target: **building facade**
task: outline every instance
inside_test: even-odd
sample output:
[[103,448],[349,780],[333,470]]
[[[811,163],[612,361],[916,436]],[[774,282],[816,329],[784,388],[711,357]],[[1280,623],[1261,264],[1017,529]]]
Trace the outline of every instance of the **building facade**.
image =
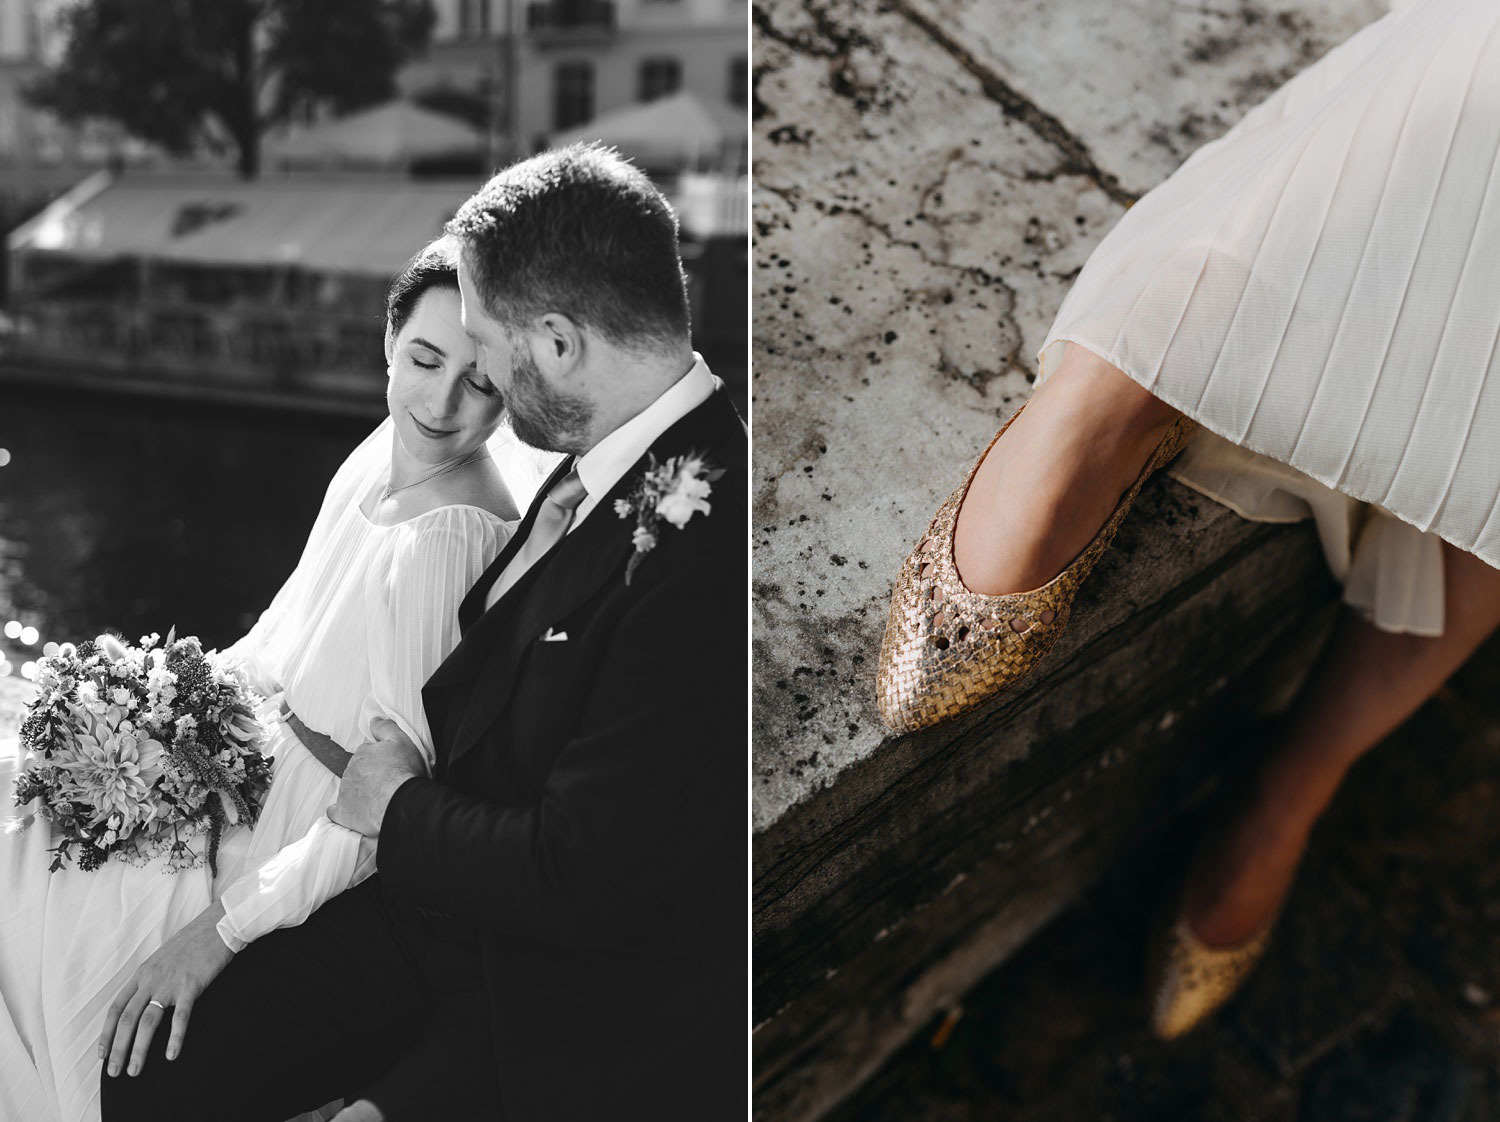
[[428,57],[405,68],[399,80],[405,93],[425,97],[444,89],[484,106],[501,155],[525,155],[542,147],[548,134],[583,124],[609,111],[685,89],[717,115],[746,114],[749,88],[747,0],[434,0],[437,18]]
[[[489,136],[486,167],[539,150],[551,133],[587,123],[602,114],[684,89],[729,127],[725,132],[740,146],[739,164],[720,170],[743,171],[747,165],[748,0],[430,0],[436,17],[430,47],[396,75],[400,92],[433,108],[463,116]],[[54,18],[63,0],[0,0],[0,223],[8,228],[49,198],[103,166],[163,163],[163,154],[104,121],[73,128],[26,104],[21,91],[58,50]],[[204,156],[203,166],[225,167],[223,156]]]

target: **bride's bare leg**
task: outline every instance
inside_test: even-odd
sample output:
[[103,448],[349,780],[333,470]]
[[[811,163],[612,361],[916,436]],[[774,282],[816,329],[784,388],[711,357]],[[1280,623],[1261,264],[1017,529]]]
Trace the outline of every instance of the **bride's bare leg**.
[[1309,681],[1288,714],[1242,810],[1200,848],[1189,875],[1186,903],[1188,922],[1209,946],[1227,946],[1243,940],[1268,916],[1289,887],[1312,828],[1354,761],[1416,711],[1500,624],[1500,571],[1444,542],[1445,608],[1444,635],[1430,638],[1381,631],[1346,610]]
[[955,532],[955,560],[964,583],[973,591],[992,595],[1033,590],[1057,575],[1094,538],[1178,414],[1125,374],[1081,346],[1068,344],[1058,368],[1037,388],[1018,417],[984,459],[960,511]]

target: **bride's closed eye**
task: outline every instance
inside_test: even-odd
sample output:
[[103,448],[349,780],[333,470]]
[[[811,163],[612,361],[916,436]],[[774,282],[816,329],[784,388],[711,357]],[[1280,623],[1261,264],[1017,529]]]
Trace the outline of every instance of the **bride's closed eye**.
[[433,371],[441,368],[442,362],[445,356],[441,353],[432,351],[425,347],[413,347],[407,351],[407,356],[413,365],[423,370]]
[[[494,397],[498,392],[489,379],[475,372],[464,379],[467,386],[476,393],[483,397]],[[442,362],[426,362],[414,355],[410,357],[414,365],[424,370],[435,371],[442,369]]]

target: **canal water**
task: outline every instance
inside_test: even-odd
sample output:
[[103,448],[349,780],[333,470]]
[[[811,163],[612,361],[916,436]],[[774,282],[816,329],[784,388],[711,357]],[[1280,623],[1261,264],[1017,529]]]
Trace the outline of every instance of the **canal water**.
[[49,642],[75,641],[110,628],[132,639],[153,631],[198,635],[208,647],[224,647],[246,631],[294,567],[334,469],[377,422],[366,419],[288,414],[235,406],[167,402],[78,391],[30,391],[0,386],[0,626],[16,620],[25,630],[20,637],[0,637],[0,663],[10,662],[13,676]]

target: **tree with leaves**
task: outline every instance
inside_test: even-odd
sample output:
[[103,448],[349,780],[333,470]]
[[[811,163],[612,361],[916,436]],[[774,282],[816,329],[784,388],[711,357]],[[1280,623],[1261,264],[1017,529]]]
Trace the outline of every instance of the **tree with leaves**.
[[73,123],[92,118],[116,121],[130,133],[179,155],[200,147],[237,150],[237,168],[247,179],[259,173],[261,135],[271,126],[299,119],[321,106],[343,114],[393,96],[395,71],[408,58],[426,48],[434,16],[429,0],[73,0],[59,14],[64,45],[61,59],[26,89],[29,102]]

